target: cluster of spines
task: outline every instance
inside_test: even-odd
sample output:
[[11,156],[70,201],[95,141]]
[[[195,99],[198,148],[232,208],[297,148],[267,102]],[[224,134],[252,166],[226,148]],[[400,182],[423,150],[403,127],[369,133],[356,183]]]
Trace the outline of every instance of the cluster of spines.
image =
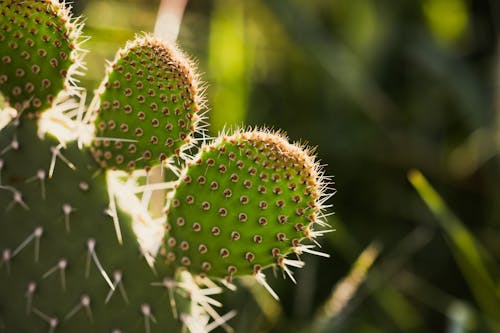
[[[80,69],[83,65],[83,56],[85,52],[81,48],[81,33],[82,25],[72,18],[69,6],[56,0],[30,1],[17,1],[9,0],[2,3],[0,9],[0,45],[2,49],[0,76],[0,88],[7,102],[19,112],[33,112],[45,110],[66,96],[76,94],[79,90],[75,76],[81,74]],[[60,97],[61,90],[65,96]]]
[[168,264],[184,268],[193,273],[229,280],[238,275],[257,275],[266,267],[278,264],[288,273],[287,265],[301,266],[302,262],[288,259],[287,255],[294,253],[299,255],[303,252],[320,253],[310,249],[314,246],[301,244],[306,239],[312,240],[326,231],[314,231],[315,224],[326,227],[323,214],[324,204],[330,195],[329,184],[310,151],[290,142],[282,135],[263,130],[253,130],[246,132],[240,131],[230,136],[222,135],[215,142],[203,146],[193,160],[187,163],[187,167],[177,183],[175,191],[167,204],[167,230],[162,252]]
[[165,42],[153,36],[146,34],[135,39],[118,52],[116,57],[107,70],[107,74],[98,91],[99,102],[95,110],[96,134],[92,148],[94,156],[101,166],[130,171],[139,168],[150,169],[153,165],[163,163],[173,157],[185,157],[185,151],[194,145],[195,133],[202,131],[198,125],[203,115],[199,115],[204,103],[199,85],[199,81],[194,69],[194,64],[172,43]]

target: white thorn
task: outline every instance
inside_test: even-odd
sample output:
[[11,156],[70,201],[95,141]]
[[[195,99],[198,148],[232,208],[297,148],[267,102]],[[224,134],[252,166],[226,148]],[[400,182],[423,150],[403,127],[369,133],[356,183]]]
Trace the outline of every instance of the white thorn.
[[265,288],[269,293],[275,300],[279,301],[279,297],[276,292],[272,289],[270,285],[267,283],[265,275],[261,272],[259,272],[255,274],[255,277],[258,283],[265,287]]
[[38,309],[34,307],[33,308],[33,312],[42,319],[48,323],[50,323],[50,322],[52,318],[47,315]]
[[43,228],[41,227],[37,227],[34,232],[35,236],[34,258],[34,261],[38,263],[40,251],[40,240],[43,233]]
[[213,318],[215,323],[217,323],[217,326],[223,327],[227,332],[233,332],[232,328],[228,325],[227,325],[225,320],[215,311],[205,299],[201,298],[194,300],[197,303]]
[[316,231],[310,230],[310,235],[311,239],[323,236],[324,234],[335,231],[336,230],[330,229],[326,229],[328,230],[318,230]]
[[[297,260],[283,259],[283,263],[279,265],[282,269],[284,273],[285,272],[292,281],[292,282],[296,284],[296,281],[294,277],[293,276],[293,272],[291,272],[287,266],[287,264],[293,263],[296,262],[300,262]],[[287,260],[288,262],[288,263],[284,261]],[[295,265],[290,265],[293,266]],[[297,267],[296,265],[295,267]]]
[[41,227],[37,227],[17,248],[13,251],[12,256],[13,257],[15,256],[28,245],[34,238],[35,240],[35,262],[39,261],[38,260],[39,246],[39,241],[43,233],[43,228]]
[[16,191],[14,194],[14,199],[15,203],[16,203],[22,206],[25,210],[29,210],[29,208],[25,202],[23,201],[21,192]]
[[156,319],[155,318],[152,314],[150,306],[147,304],[142,304],[141,307],[141,311],[144,316],[145,326],[145,331],[146,333],[150,333],[151,331],[150,324],[150,320],[154,323],[156,323]]
[[68,320],[76,314],[82,307],[82,305],[80,301],[76,306],[71,309],[65,317],[65,318],[63,319]]
[[58,319],[56,318],[51,318],[49,322],[50,327],[49,328],[49,333],[53,333],[58,324]]
[[107,304],[111,298],[114,293],[114,290],[115,292],[117,285],[118,287],[119,280],[117,280],[116,277],[113,283],[114,288],[110,289],[105,299],[105,304]]
[[37,177],[40,181],[41,191],[42,199],[45,199],[45,181],[46,175],[45,170],[39,170],[37,173]]
[[58,263],[54,266],[49,269],[48,271],[43,274],[42,278],[44,279],[46,278],[58,270],[60,270],[61,278],[61,283],[63,291],[66,289],[65,268],[66,270],[67,264],[67,260],[65,259],[60,259]]
[[283,258],[283,263],[286,267],[288,265],[293,267],[300,268],[304,267],[305,263],[303,261],[299,260],[295,260],[291,259]]
[[176,285],[176,283],[173,279],[165,278],[163,282],[168,291],[169,298],[169,302],[171,307],[174,319],[178,319],[178,314],[177,310],[175,297],[174,293],[174,289]]
[[76,306],[71,309],[69,313],[65,316],[65,320],[67,320],[74,316],[77,313],[83,308],[84,308],[89,321],[93,322],[93,316],[90,305],[91,301],[89,296],[85,294],[83,294],[80,299],[80,301]]
[[66,289],[66,285],[65,270],[67,266],[67,261],[64,259],[59,261],[58,266],[60,271],[62,290],[65,291]]
[[125,303],[129,304],[129,300],[123,284],[121,280],[120,283],[119,282],[118,286],[120,289],[120,293],[121,293],[123,300],[124,298]]
[[148,191],[165,190],[172,190],[174,189],[177,182],[160,182],[162,183],[157,183],[144,185],[142,186],[138,186],[134,188],[134,193],[139,193]]
[[93,141],[104,141],[121,142],[129,142],[133,143],[138,142],[138,140],[122,138],[104,137],[95,137],[94,136]]
[[89,239],[87,243],[88,250],[86,259],[85,272],[85,278],[87,279],[89,278],[90,270],[90,263],[92,255],[91,255],[94,250],[95,246],[95,240],[91,239]]
[[13,208],[16,204],[18,204],[26,210],[29,210],[29,208],[25,202],[23,201],[21,192],[11,187],[5,186],[0,186],[0,189],[11,191],[13,195],[13,199],[12,200],[6,208],[6,212]]
[[129,303],[127,295],[122,282],[122,275],[121,271],[115,271],[113,274],[114,281],[113,283],[114,289],[110,289],[110,290],[107,295],[105,300],[105,304],[107,304],[111,298],[115,291],[117,286],[119,287],[121,293],[124,300],[127,304]]
[[87,261],[86,266],[86,278],[88,278],[90,271],[90,258],[92,258],[98,269],[101,274],[110,287],[110,288],[114,290],[114,286],[106,272],[100,262],[96,254],[95,247],[95,240],[93,239],[89,239],[87,243],[88,249]]
[[175,164],[175,162],[173,158],[170,158],[163,161],[163,165],[168,169],[173,172],[176,177],[179,178],[181,173],[181,170]]
[[18,142],[16,137],[14,137],[10,143],[10,144],[5,147],[0,153],[0,156],[3,155],[12,149],[15,150],[19,149],[19,142]]
[[35,231],[30,234],[12,253],[12,257],[14,257],[23,249],[35,238],[36,234],[35,232],[36,232],[38,228],[36,228]]
[[31,311],[32,306],[33,296],[36,290],[36,283],[34,282],[30,282],[28,285],[26,293],[26,295],[25,295],[27,299],[26,311],[27,315],[29,315]]
[[229,282],[225,279],[221,279],[220,282],[227,288],[232,291],[234,291],[238,288],[235,285]]
[[52,178],[54,170],[57,157],[63,161],[70,169],[75,170],[76,170],[76,168],[73,163],[70,162],[60,151],[63,147],[62,143],[57,146],[52,146],[51,149],[52,156],[49,171],[49,178]]
[[85,103],[87,94],[87,90],[83,90],[81,95],[80,97],[80,101],[79,106],[77,110],[76,122],[79,124],[85,123],[83,121],[83,118],[85,110]]
[[[56,150],[52,149],[52,154],[51,161],[49,169],[49,178],[52,178],[53,173],[56,161],[56,159],[57,155],[53,152]],[[52,148],[54,148],[53,146]]]
[[6,248],[8,249],[4,249],[2,253],[2,260],[0,263],[0,268],[5,262],[7,274],[10,274],[10,265],[11,253],[10,249]]
[[123,244],[123,242],[119,220],[117,211],[115,198],[115,194],[112,189],[112,186],[108,186],[109,206],[109,207],[108,211],[110,216],[112,217],[116,235],[119,244]]
[[165,277],[162,282],[155,282],[151,283],[152,286],[156,286],[165,287],[167,290],[169,298],[169,301],[172,312],[174,319],[178,319],[178,315],[175,298],[174,295],[174,288],[176,287],[176,283],[173,279],[166,277]]
[[64,205],[63,203],[62,210],[63,210],[65,223],[66,231],[68,234],[70,231],[70,215],[75,209],[69,204],[65,203]]
[[[181,321],[190,332],[202,333],[206,333],[206,330],[202,322],[185,313],[183,313],[179,316]],[[183,331],[185,331],[184,327],[183,326]]]
[[[235,310],[233,310],[220,317],[223,321],[224,319],[224,323],[226,323],[237,315],[237,311]],[[220,325],[218,322],[214,321],[212,323],[208,324],[205,328],[205,329],[207,333],[210,332],[220,326]]]
[[93,322],[93,317],[92,312],[90,306],[90,298],[89,296],[84,294],[81,298],[81,304],[85,309],[88,317],[91,322]]
[[89,189],[89,184],[86,182],[83,181],[79,183],[79,188],[83,191],[88,191]]
[[315,247],[315,245],[301,245],[297,247],[293,250],[299,255],[303,253],[303,252],[315,255],[320,256],[327,258],[331,257],[330,256],[329,254],[318,251],[317,251],[310,249]]
[[34,307],[33,308],[33,313],[34,313],[43,320],[49,324],[49,333],[53,333],[59,322],[57,318],[49,316],[38,309]]
[[[179,283],[179,287],[183,288],[190,295],[192,302],[202,308],[209,316],[213,318],[218,325],[223,327],[227,332],[232,332],[232,328],[226,324],[224,319],[215,311],[211,305],[217,306],[221,306],[221,304],[206,295],[210,295],[217,294],[221,292],[221,288],[217,287],[204,289],[200,289],[193,281],[186,280],[185,282]],[[185,321],[190,319],[190,316],[186,317],[181,314],[181,320],[189,327],[190,323]]]

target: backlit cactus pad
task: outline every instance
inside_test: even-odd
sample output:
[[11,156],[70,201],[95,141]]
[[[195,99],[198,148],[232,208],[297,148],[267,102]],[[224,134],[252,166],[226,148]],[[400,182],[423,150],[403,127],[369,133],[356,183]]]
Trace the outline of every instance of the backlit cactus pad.
[[291,276],[287,266],[302,266],[302,261],[286,259],[287,254],[307,252],[323,254],[310,249],[314,246],[301,243],[305,240],[310,240],[326,231],[314,230],[316,226],[328,226],[322,220],[323,203],[329,197],[325,190],[328,185],[318,165],[308,151],[288,142],[284,136],[266,131],[255,130],[248,132],[238,132],[230,136],[221,136],[211,144],[203,146],[200,152],[188,166],[181,178],[167,208],[167,234],[164,244],[163,254],[168,264],[186,268],[192,273],[229,280],[236,275],[259,275],[262,268],[276,264],[280,266]]
[[201,100],[198,85],[198,80],[192,63],[172,44],[148,35],[138,37],[119,52],[108,70],[108,74],[99,88],[100,100],[96,120],[96,137],[94,141],[92,151],[100,166],[124,170],[131,170],[139,168],[148,168],[173,156],[182,156],[184,150],[191,145],[198,120]]
[[79,74],[83,52],[79,49],[79,41],[81,26],[73,21],[70,14],[69,8],[55,0],[29,0],[25,1],[13,0],[1,0],[2,5],[0,11],[0,47],[2,55],[0,59],[0,90],[8,103],[19,111],[29,112],[40,111],[50,107],[58,94],[62,90],[72,88],[74,84],[72,75]]

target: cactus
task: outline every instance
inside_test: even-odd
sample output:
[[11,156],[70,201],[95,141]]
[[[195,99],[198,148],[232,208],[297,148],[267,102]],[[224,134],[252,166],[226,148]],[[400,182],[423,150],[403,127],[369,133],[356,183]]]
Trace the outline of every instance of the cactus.
[[34,112],[48,108],[57,98],[58,94],[63,88],[67,91],[75,87],[74,75],[80,72],[83,54],[80,49],[81,41],[80,36],[82,25],[72,19],[69,9],[56,1],[28,1],[6,0],[1,3],[1,13],[0,42],[2,46],[0,77],[0,90],[6,100],[12,107],[25,112]]
[[277,264],[292,276],[286,265],[302,265],[297,261],[286,259],[287,254],[309,252],[310,246],[301,244],[302,239],[313,239],[318,234],[313,229],[315,223],[320,221],[323,187],[319,168],[307,151],[289,143],[284,136],[266,131],[253,130],[221,136],[213,142],[202,147],[199,154],[190,162],[176,185],[176,190],[168,204],[167,223],[168,238],[165,243],[165,254],[167,261],[186,268],[193,273],[231,280],[234,275],[260,275],[263,268]]
[[131,170],[138,168],[147,168],[164,161],[173,156],[181,156],[183,151],[189,148],[200,117],[196,114],[200,109],[198,89],[198,80],[193,69],[194,65],[173,45],[167,45],[149,34],[136,39],[119,52],[99,90],[100,107],[97,111],[97,137],[127,139],[128,145],[121,141],[116,141],[104,149],[98,139],[93,142],[93,153],[100,166]]
[[[288,142],[283,134],[258,129],[222,134],[214,140],[206,139],[200,125],[204,102],[193,65],[174,44],[147,34],[139,35],[118,52],[93,100],[85,111],[82,89],[75,86],[78,69],[82,67],[79,31],[81,27],[70,15],[68,6],[55,0],[29,1],[1,1],[1,59],[10,59],[16,66],[2,66],[0,88],[6,100],[17,113],[0,133],[0,207],[3,211],[0,223],[0,326],[4,331],[29,332],[135,332],[180,331],[183,326],[194,332],[204,332],[207,322],[232,330],[212,307],[218,303],[208,297],[221,290],[215,283],[227,284],[239,276],[252,275],[278,298],[266,281],[262,270],[271,266],[279,266],[293,279],[289,266],[302,267],[303,261],[287,258],[288,254],[300,255],[305,252],[321,255],[309,241],[329,230],[322,212],[329,195],[329,183],[309,150]],[[31,55],[25,59],[21,55],[31,50],[21,38],[34,38],[36,47],[44,45],[44,56]],[[27,73],[37,65],[40,75],[15,75],[21,71]],[[53,67],[50,56],[68,54]],[[189,155],[199,139],[204,142],[194,156]],[[43,88],[45,80],[51,81],[50,87]],[[27,90],[28,83],[37,88]]]

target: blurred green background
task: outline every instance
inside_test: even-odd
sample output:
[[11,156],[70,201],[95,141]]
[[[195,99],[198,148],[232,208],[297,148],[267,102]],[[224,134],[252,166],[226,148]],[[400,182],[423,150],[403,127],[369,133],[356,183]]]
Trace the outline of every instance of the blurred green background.
[[[335,176],[337,193],[331,200],[335,214],[328,220],[336,231],[322,239],[323,251],[332,254],[330,259],[305,255],[306,267],[296,272],[298,284],[282,280],[281,272],[268,273],[270,283],[283,299],[278,304],[248,280],[241,281],[239,291],[224,293],[225,310],[238,309],[238,316],[230,322],[237,332],[500,332],[500,130],[500,56],[499,51],[500,1],[491,0],[191,0],[188,5],[178,41],[182,48],[196,59],[207,90],[212,135],[225,126],[254,125],[286,130],[291,139],[317,146],[318,157],[326,166],[326,174]],[[115,51],[137,32],[153,30],[158,1],[89,1],[74,2],[76,12],[86,17],[85,34],[92,38],[85,45],[91,51],[86,58],[89,71],[82,83],[91,90],[95,89],[103,76],[105,59],[112,60]]]

